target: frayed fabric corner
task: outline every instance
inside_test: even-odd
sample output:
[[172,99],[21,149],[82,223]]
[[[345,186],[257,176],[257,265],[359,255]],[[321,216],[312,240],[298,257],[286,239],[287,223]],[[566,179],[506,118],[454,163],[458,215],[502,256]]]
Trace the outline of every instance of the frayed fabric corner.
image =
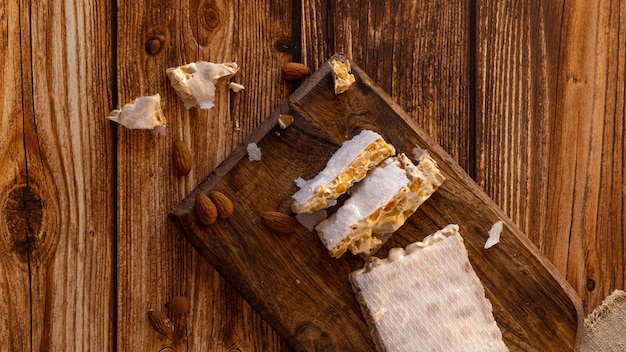
[[626,292],[619,290],[615,290],[612,294],[605,298],[601,305],[596,308],[590,315],[585,318],[580,352],[597,352],[626,351],[626,326],[623,321],[626,321]]

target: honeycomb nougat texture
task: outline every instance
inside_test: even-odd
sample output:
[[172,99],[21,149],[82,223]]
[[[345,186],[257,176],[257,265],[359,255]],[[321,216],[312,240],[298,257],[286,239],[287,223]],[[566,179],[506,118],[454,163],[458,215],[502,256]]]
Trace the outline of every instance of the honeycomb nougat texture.
[[390,250],[387,259],[372,258],[363,268],[352,273],[350,279],[378,351],[445,351],[449,352],[472,351],[509,351],[502,340],[502,335],[493,317],[491,304],[485,296],[484,288],[469,262],[468,255],[457,225],[450,225],[427,237],[422,241],[408,245],[405,249],[397,248]]
[[386,143],[378,133],[368,130],[364,130],[359,134],[345,142],[332,156],[323,170],[311,180],[304,181],[299,184],[300,188],[292,197],[293,201],[291,208],[296,213],[312,213],[318,210],[334,205],[337,198],[344,193],[355,183],[365,178],[367,172],[395,152],[395,148],[391,145]]
[[318,224],[316,228],[318,235],[332,256],[339,258],[348,248],[354,254],[371,254],[378,249],[389,236],[404,224],[406,219],[414,213],[418,207],[432,195],[443,182],[445,178],[437,167],[436,162],[425,152],[421,157],[417,166],[404,154],[388,158],[379,166],[372,170],[362,182],[355,186],[351,196],[332,216]]
[[333,60],[331,63],[332,71],[334,79],[334,88],[335,94],[340,94],[348,90],[355,81],[354,75],[350,73],[351,69],[349,61],[343,61]]

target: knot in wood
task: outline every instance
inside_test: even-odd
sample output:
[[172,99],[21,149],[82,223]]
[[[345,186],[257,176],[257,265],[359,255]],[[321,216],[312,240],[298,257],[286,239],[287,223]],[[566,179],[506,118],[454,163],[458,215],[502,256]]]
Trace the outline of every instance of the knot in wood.
[[163,48],[165,44],[165,36],[162,34],[154,34],[148,38],[145,44],[145,49],[148,54],[152,56],[154,56],[158,54]]
[[588,278],[586,282],[586,289],[591,292],[592,291],[594,290],[596,285],[595,280],[591,279],[593,278]]
[[219,10],[213,6],[208,4],[205,4],[202,9],[201,14],[201,22],[206,29],[210,31],[214,31],[220,26],[221,22],[221,14]]
[[293,53],[297,50],[297,46],[296,45],[292,40],[292,39],[288,37],[284,37],[279,39],[274,43],[274,47],[277,51],[285,53]]
[[22,261],[28,261],[30,254],[38,247],[38,235],[41,229],[43,216],[43,209],[44,205],[41,197],[26,185],[22,185],[13,189],[8,196],[4,210],[4,215],[10,241],[12,244],[12,249]]
[[323,352],[336,352],[340,351],[337,345],[332,342],[328,333],[324,331],[318,326],[312,323],[303,322],[296,327],[295,335],[298,340],[302,342],[307,350],[313,350]]

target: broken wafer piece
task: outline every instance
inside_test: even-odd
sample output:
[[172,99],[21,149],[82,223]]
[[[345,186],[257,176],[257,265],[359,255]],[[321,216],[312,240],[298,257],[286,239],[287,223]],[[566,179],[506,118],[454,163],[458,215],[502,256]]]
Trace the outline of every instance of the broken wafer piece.
[[231,77],[237,73],[239,68],[235,62],[231,63],[215,63],[203,61],[197,61],[181,66],[169,68],[165,71],[171,83],[177,94],[182,100],[187,109],[197,106],[201,109],[211,109],[214,105],[215,92],[216,86],[227,81]]
[[350,274],[350,280],[378,351],[444,351],[448,352],[465,351],[509,351],[502,339],[502,334],[493,316],[491,303],[485,296],[484,288],[469,262],[468,255],[457,225],[451,224],[427,237],[423,241],[410,244],[404,249],[398,248],[391,249],[386,259],[373,258],[361,269]]
[[300,189],[292,195],[293,201],[291,208],[294,213],[310,213],[334,205],[338,197],[343,194],[355,183],[363,179],[369,170],[376,166],[382,161],[395,153],[395,148],[389,144],[376,132],[369,130],[363,130],[357,135],[343,144],[328,161],[324,169],[312,179],[307,181],[301,179],[295,180]]
[[390,235],[403,225],[406,219],[414,213],[418,207],[432,195],[445,180],[435,161],[425,152],[420,158],[417,166],[404,154],[389,158],[380,165],[371,171],[363,181],[354,187],[351,196],[332,216],[318,224],[316,228],[318,235],[332,256],[339,258],[348,249],[354,254],[370,255],[378,249]]
[[161,99],[159,94],[139,97],[133,101],[124,105],[121,109],[116,109],[111,111],[107,118],[129,129],[148,129],[153,130],[158,133],[164,134],[164,130],[166,122],[161,106]]

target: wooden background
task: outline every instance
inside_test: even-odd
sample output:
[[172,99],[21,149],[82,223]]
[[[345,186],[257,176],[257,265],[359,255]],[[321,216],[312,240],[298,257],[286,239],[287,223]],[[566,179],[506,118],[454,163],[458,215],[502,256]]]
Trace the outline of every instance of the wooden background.
[[[546,255],[580,295],[588,314],[615,288],[624,289],[625,270],[624,225],[625,119],[626,3],[615,1],[471,1],[325,1],[136,1],[8,0],[0,2],[0,346],[7,351],[45,350],[160,351],[168,342],[149,327],[147,309],[160,309],[173,295],[188,295],[192,301],[190,314],[171,317],[178,326],[185,326],[186,341],[179,351],[286,351],[286,344],[191,247],[166,213],[189,192],[298,85],[281,81],[280,66],[287,61],[300,61],[314,69],[339,50],[354,60],[443,146]],[[236,60],[243,68],[235,79],[247,87],[238,95],[220,87],[216,107],[208,112],[184,109],[164,75],[165,68],[199,60],[219,62]],[[105,119],[108,112],[141,95],[158,93],[163,96],[168,135],[162,138],[145,131],[129,131]],[[187,142],[194,154],[194,168],[186,178],[177,177],[171,164],[171,147],[176,138]]]

